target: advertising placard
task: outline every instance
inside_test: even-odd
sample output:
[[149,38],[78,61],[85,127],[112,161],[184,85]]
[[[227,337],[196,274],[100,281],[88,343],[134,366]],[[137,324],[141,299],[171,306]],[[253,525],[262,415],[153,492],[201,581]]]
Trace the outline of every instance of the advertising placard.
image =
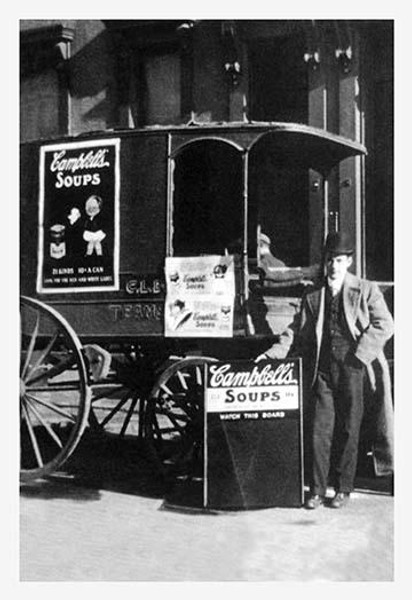
[[205,389],[204,456],[204,473],[203,506],[219,508],[245,508],[275,506],[301,506],[303,502],[303,467],[301,391],[301,358],[256,362],[244,360],[212,363],[206,366]]
[[40,150],[39,238],[38,257],[37,291],[41,293],[101,291],[117,290],[119,286],[119,166],[120,139],[74,142],[43,146]]
[[[286,416],[285,411],[295,411],[299,409],[299,402],[300,386],[297,361],[282,361],[277,364],[271,361],[257,363],[249,362],[223,363],[218,363],[209,366],[208,371],[205,398],[206,413],[219,413],[221,420],[237,418],[233,414],[238,412],[238,418],[282,418]],[[252,417],[249,413],[253,413]]]
[[232,256],[208,256],[195,257],[167,257],[166,262],[165,273],[167,291],[165,305],[165,337],[231,337],[233,333],[233,317],[235,292],[234,263]]

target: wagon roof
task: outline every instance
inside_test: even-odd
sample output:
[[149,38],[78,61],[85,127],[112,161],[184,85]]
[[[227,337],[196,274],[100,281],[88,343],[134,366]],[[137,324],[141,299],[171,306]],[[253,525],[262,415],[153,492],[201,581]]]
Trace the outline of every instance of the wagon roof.
[[284,156],[305,166],[313,168],[321,172],[327,172],[335,165],[345,158],[358,155],[367,155],[366,146],[347,138],[321,129],[299,124],[285,123],[271,124],[268,133],[264,134],[266,139],[270,139],[271,145]]
[[[241,148],[252,150],[259,147],[261,143],[267,144],[268,151],[276,153],[277,157],[286,159],[302,166],[314,169],[322,173],[326,173],[335,165],[342,160],[351,156],[367,154],[366,147],[360,143],[340,135],[335,134],[322,129],[306,125],[293,123],[267,122],[235,123],[222,124],[212,123],[199,124],[172,129],[176,133],[191,132],[190,138],[191,142],[202,138],[202,133],[219,137],[223,134],[226,138],[233,132],[233,137]],[[235,134],[241,134],[246,132],[250,134],[243,139]]]
[[75,137],[50,140],[41,140],[40,144],[59,143],[115,137],[125,137],[137,135],[149,136],[170,134],[179,137],[180,141],[174,148],[178,151],[187,144],[211,138],[231,141],[241,150],[253,150],[259,147],[261,143],[266,143],[269,152],[276,152],[277,156],[326,174],[331,168],[342,160],[351,156],[366,155],[367,151],[364,145],[346,137],[315,127],[302,124],[286,122],[200,122],[192,121],[187,124],[166,126],[162,125],[154,125],[139,129],[113,129],[85,132]]

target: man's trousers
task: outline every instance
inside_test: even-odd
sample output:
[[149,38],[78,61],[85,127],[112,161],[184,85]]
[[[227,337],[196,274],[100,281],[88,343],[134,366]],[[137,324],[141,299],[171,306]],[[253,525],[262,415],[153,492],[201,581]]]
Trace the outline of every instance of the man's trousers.
[[336,360],[332,359],[328,373],[319,372],[314,388],[312,434],[312,443],[313,459],[311,489],[313,494],[325,495],[327,487],[332,455],[336,458],[334,483],[336,491],[350,493],[353,489],[356,472],[360,429],[364,410],[364,397],[365,367],[361,364],[355,366],[344,360]]

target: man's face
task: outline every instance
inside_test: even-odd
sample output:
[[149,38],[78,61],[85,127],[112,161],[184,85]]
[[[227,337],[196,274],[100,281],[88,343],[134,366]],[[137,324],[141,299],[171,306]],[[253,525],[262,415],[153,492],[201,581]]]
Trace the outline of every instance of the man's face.
[[352,257],[344,254],[339,255],[327,255],[326,260],[327,276],[332,280],[338,280],[343,279],[348,269],[352,263]]

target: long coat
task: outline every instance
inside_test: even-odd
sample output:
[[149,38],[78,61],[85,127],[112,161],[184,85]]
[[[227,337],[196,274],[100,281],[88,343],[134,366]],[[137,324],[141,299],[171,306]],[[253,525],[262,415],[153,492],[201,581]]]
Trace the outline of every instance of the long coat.
[[[392,337],[394,330],[393,320],[384,298],[376,283],[361,279],[347,272],[343,285],[343,305],[345,318],[351,335],[356,344],[355,356],[366,365],[372,396],[374,421],[373,426],[373,456],[376,475],[386,475],[393,472],[393,408],[389,369],[384,353],[384,345]],[[303,356],[304,374],[304,389],[310,389],[316,380],[324,318],[325,292],[326,288],[323,284],[313,287],[304,297],[300,313],[291,324],[279,337],[278,341],[265,354],[270,358],[283,358],[288,354]]]

